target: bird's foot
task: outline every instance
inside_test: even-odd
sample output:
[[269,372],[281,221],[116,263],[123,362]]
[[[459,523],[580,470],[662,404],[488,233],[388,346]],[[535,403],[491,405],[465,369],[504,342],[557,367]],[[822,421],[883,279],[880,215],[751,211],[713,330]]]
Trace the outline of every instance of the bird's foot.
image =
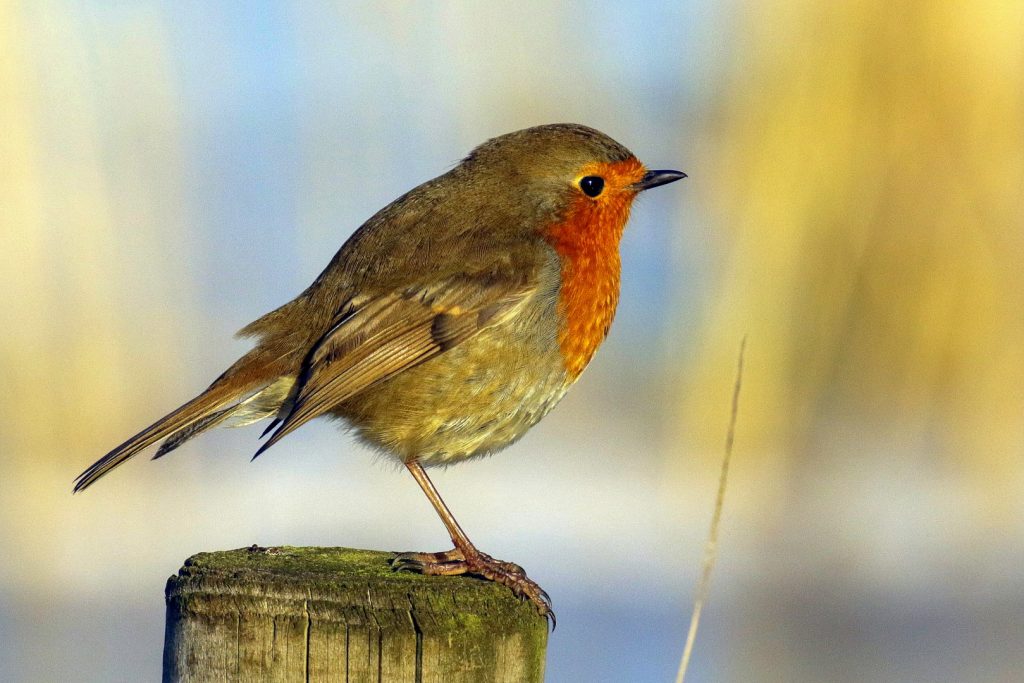
[[517,564],[498,560],[473,548],[468,553],[456,547],[449,551],[436,553],[402,553],[397,555],[392,563],[392,568],[397,571],[411,571],[427,575],[447,576],[465,574],[475,575],[508,587],[518,597],[528,599],[535,605],[540,615],[550,620],[553,629],[556,622],[549,595],[536,583],[527,577],[525,570]]

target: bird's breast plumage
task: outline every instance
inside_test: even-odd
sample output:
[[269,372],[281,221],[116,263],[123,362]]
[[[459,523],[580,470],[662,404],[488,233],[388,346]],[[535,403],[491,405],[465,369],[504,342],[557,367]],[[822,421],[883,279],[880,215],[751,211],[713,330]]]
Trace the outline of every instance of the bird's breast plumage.
[[[545,231],[545,236],[559,255],[561,262],[561,289],[559,299],[560,319],[559,345],[567,373],[574,380],[581,374],[606,336],[615,314],[619,296],[621,260],[619,254],[619,242],[629,215],[634,193],[626,191],[598,200],[581,195],[572,202],[563,217]],[[644,167],[639,161],[632,159],[627,161],[601,165],[593,171],[611,179],[611,184],[622,186],[636,181],[644,174]]]

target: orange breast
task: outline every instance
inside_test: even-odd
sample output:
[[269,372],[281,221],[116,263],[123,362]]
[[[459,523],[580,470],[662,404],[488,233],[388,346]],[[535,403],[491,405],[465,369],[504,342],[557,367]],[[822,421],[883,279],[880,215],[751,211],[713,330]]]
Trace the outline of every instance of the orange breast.
[[561,257],[562,280],[559,303],[562,322],[559,332],[559,344],[569,378],[574,381],[584,369],[607,334],[614,316],[619,297],[620,271],[619,243],[635,194],[628,186],[640,179],[646,170],[638,160],[632,160],[610,164],[595,164],[583,170],[582,175],[599,175],[605,178],[607,190],[595,199],[579,193],[561,221],[550,228],[547,238]]

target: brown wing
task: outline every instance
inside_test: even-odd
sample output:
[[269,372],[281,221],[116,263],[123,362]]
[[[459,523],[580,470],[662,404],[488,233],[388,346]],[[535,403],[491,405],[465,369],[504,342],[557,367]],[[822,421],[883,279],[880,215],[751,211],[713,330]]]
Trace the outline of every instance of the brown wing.
[[534,274],[524,275],[491,272],[479,274],[460,274],[441,281],[410,287],[398,292],[351,302],[340,312],[334,325],[314,346],[303,363],[289,413],[283,417],[270,438],[255,454],[254,458],[293,430],[374,384],[426,361],[469,339],[481,331],[508,318],[538,289]]

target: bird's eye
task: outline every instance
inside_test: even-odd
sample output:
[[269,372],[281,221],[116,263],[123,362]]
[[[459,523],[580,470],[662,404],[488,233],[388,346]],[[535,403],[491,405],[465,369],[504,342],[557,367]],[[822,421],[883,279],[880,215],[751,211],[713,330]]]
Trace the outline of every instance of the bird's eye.
[[579,181],[579,185],[582,191],[589,197],[597,197],[603,191],[605,182],[603,178],[599,176],[585,176]]

